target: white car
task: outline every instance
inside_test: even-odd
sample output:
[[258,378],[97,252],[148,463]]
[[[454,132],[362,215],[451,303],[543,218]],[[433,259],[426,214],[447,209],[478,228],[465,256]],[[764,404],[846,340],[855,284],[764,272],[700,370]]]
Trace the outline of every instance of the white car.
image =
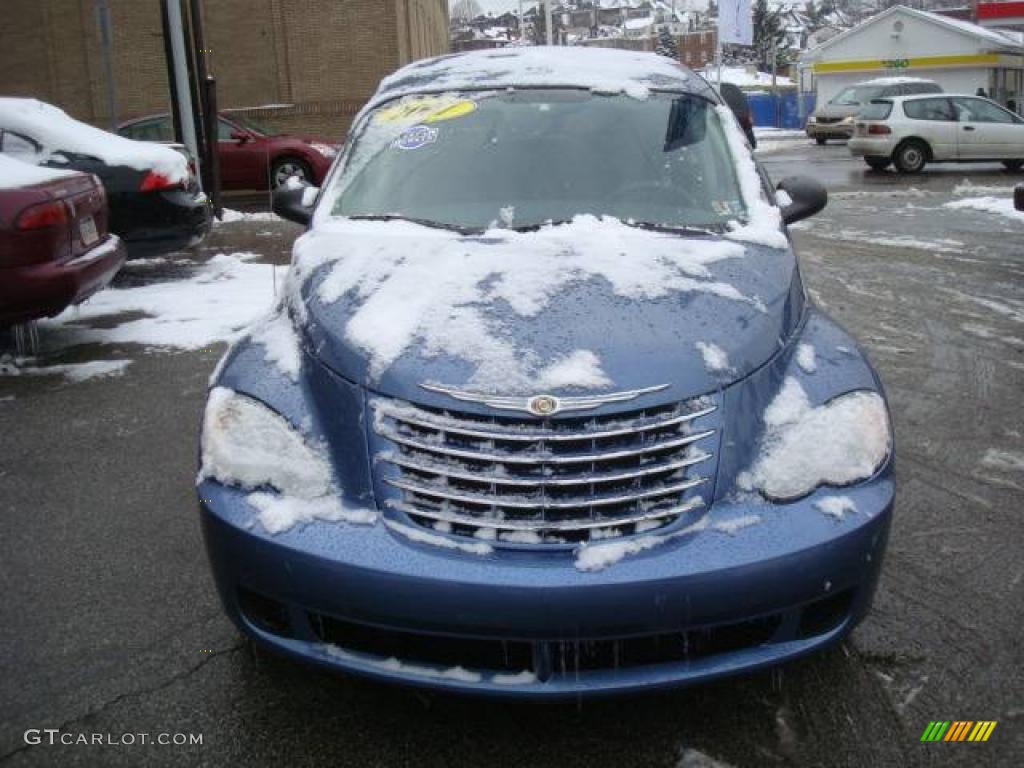
[[853,136],[848,145],[853,156],[861,156],[872,169],[883,170],[892,162],[900,172],[913,173],[921,171],[927,162],[967,162],[1000,161],[1010,170],[1016,171],[1024,167],[1024,118],[985,98],[970,95],[938,94],[925,96],[907,96],[873,100],[858,115]]

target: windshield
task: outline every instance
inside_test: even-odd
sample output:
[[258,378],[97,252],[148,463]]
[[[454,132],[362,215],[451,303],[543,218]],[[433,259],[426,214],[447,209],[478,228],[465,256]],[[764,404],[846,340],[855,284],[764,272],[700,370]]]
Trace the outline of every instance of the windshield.
[[879,86],[853,86],[843,90],[830,101],[831,104],[842,106],[855,106],[867,103],[881,95],[885,87]]
[[380,106],[363,125],[331,193],[331,214],[349,217],[400,217],[462,229],[480,230],[493,226],[529,228],[586,214],[615,217],[631,224],[722,230],[728,221],[745,219],[745,211],[727,141],[713,104],[695,96],[655,94],[644,100],[578,90],[528,89],[517,91],[412,96]]

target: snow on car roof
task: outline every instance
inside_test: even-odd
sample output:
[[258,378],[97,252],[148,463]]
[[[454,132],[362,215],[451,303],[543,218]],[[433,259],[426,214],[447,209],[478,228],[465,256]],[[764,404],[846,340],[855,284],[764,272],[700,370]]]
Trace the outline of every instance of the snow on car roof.
[[155,171],[177,182],[186,179],[188,174],[187,161],[180,153],[164,145],[128,139],[102,130],[76,120],[57,107],[34,99],[0,97],[0,128],[25,135],[42,145],[43,151],[40,161],[45,161],[53,154],[61,151],[95,157],[112,166],[124,166],[141,171]]
[[0,189],[11,189],[41,184],[77,175],[77,171],[57,170],[38,167],[21,161],[6,155],[0,154]]
[[587,88],[602,93],[622,93],[644,99],[652,89],[701,94],[715,99],[707,83],[679,64],[665,57],[650,53],[594,48],[531,46],[515,49],[509,48],[484,50],[450,55],[419,61],[404,67],[384,79],[369,106],[411,93],[467,89],[497,89],[513,87],[559,87]]

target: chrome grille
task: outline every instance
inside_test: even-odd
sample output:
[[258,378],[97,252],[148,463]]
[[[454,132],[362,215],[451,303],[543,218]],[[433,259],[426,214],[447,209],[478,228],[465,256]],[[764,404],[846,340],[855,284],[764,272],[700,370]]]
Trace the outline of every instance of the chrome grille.
[[698,514],[710,489],[716,432],[711,421],[717,405],[705,398],[612,415],[541,419],[500,415],[488,416],[416,406],[396,400],[375,397],[371,402],[378,445],[374,466],[388,506],[421,526],[450,534],[522,544],[560,544],[633,535],[670,525],[684,515]]

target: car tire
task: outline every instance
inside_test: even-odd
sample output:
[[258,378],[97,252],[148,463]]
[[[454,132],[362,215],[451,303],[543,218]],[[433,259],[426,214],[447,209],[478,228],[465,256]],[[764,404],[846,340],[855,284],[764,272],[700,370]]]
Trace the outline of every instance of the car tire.
[[891,164],[892,160],[886,157],[865,157],[865,161],[872,171],[884,171]]
[[817,136],[819,137],[815,137],[815,139],[816,143],[820,146],[825,145],[827,141],[827,137]]
[[924,168],[928,160],[928,147],[920,140],[908,140],[900,145],[894,152],[892,160],[899,172],[910,174],[918,173]]
[[1008,171],[1015,172],[1021,170],[1021,168],[1024,168],[1024,159],[1017,159],[1013,160],[1005,160],[1001,162]]
[[309,185],[314,185],[315,183],[312,171],[308,163],[301,159],[294,157],[281,157],[272,162],[270,173],[270,182],[271,188],[276,189],[282,186],[290,177],[298,177],[300,181]]

